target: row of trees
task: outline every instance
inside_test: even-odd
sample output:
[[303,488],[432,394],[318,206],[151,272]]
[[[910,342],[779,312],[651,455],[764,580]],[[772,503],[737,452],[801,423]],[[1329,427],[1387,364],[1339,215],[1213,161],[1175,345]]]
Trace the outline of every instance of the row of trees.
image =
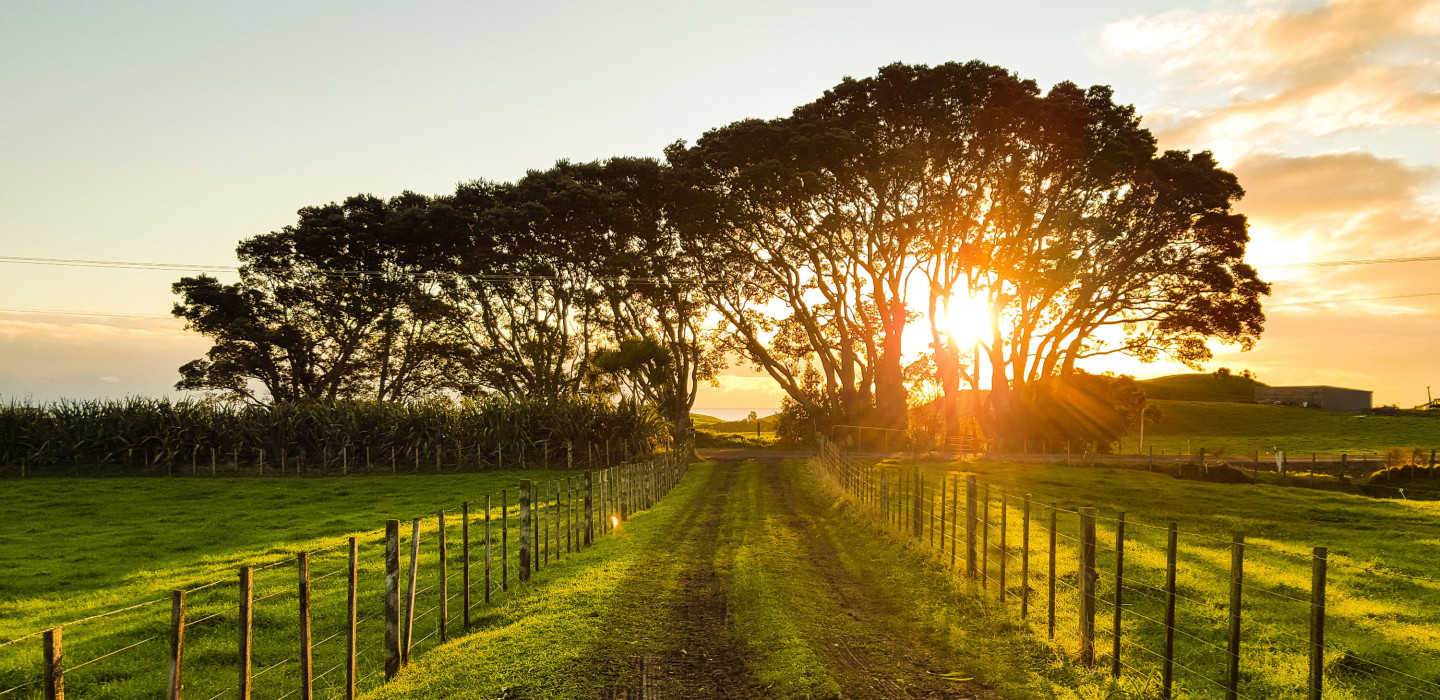
[[[728,356],[759,367],[785,391],[792,411],[814,422],[904,426],[914,374],[936,387],[944,427],[957,426],[961,387],[983,385],[955,330],[943,323],[958,298],[981,298],[993,312],[976,350],[989,370],[989,417],[1034,404],[1032,387],[1072,375],[1089,358],[1118,353],[1197,365],[1209,358],[1208,339],[1251,346],[1264,328],[1259,298],[1270,290],[1244,261],[1246,219],[1232,208],[1244,190],[1208,153],[1161,152],[1130,106],[1116,104],[1109,89],[1061,83],[1047,92],[1001,68],[976,62],[932,67],[895,64],[864,80],[848,79],[786,118],[739,121],[666,149],[664,162],[627,157],[532,172],[515,183],[468,182],[445,196],[360,197],[302,211],[297,225],[241,243],[241,281],[228,286],[208,277],[182,279],[175,313],[217,342],[206,358],[184,366],[180,388],[212,390],[254,401],[322,401],[348,397],[401,400],[438,394],[554,397],[587,393],[651,402],[682,426],[700,382],[712,378]],[[901,356],[905,329],[928,318],[930,357],[907,367]]]

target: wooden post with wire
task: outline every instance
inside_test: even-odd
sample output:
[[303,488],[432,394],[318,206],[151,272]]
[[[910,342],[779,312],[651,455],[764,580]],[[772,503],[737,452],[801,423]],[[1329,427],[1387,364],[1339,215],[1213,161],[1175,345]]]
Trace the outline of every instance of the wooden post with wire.
[[1226,687],[1226,700],[1238,700],[1241,627],[1244,550],[1244,533],[1238,530],[1233,532],[1231,550],[1230,595]]
[[1312,576],[1308,694],[1309,700],[1319,700],[1322,696],[1324,668],[1325,595],[1328,557],[1327,547],[1315,547],[1312,557]]
[[1080,521],[1079,584],[1080,589],[1079,612],[1079,652],[1081,664],[1088,669],[1093,669],[1095,664],[1095,643],[1096,585],[1098,576],[1095,563],[1096,551],[1095,516],[1094,510],[1090,508],[1080,508]]
[[491,601],[492,573],[491,530],[491,515],[492,505],[491,496],[487,494],[485,506],[484,545],[484,592],[483,601],[488,606]]
[[168,700],[181,700],[183,681],[183,655],[186,609],[185,604],[186,592],[182,590],[173,590],[172,595],[172,604],[169,669],[167,693]]
[[584,473],[584,499],[583,503],[584,515],[583,519],[584,523],[583,544],[587,547],[593,543],[594,533],[593,490],[593,473],[587,469]]
[[501,566],[502,592],[508,592],[508,491],[503,488],[501,492],[502,498],[501,521]]
[[981,531],[980,564],[981,589],[988,589],[989,575],[988,576],[990,549],[989,551],[990,509],[989,485],[985,484],[982,489],[980,509],[981,517],[980,525]]
[[976,547],[977,491],[976,477],[972,474],[966,476],[966,514],[967,518],[966,531],[966,544],[967,548],[966,567],[966,576],[973,580],[978,572],[978,567]]
[[438,539],[438,559],[439,569],[438,584],[440,593],[439,598],[439,640],[442,644],[448,641],[448,602],[449,596],[448,589],[448,555],[445,512],[442,508],[438,513],[437,535]]
[[471,565],[469,527],[470,523],[469,504],[466,500],[462,505],[462,581],[463,593],[462,597],[463,623],[464,630],[468,632],[471,626]]
[[1162,662],[1162,683],[1161,696],[1163,700],[1170,700],[1173,696],[1173,672],[1175,625],[1176,582],[1178,544],[1178,522],[1170,521],[1167,527],[1167,559],[1165,613],[1165,633],[1164,652]]
[[1056,627],[1057,537],[1058,503],[1052,502],[1050,509],[1050,513],[1048,533],[1048,570],[1047,621],[1047,639],[1053,641]]
[[347,596],[346,649],[345,656],[346,675],[344,696],[345,700],[355,700],[358,680],[357,675],[358,579],[358,538],[352,537],[348,538]]
[[302,551],[297,554],[299,631],[300,700],[313,700],[313,664],[310,605],[309,553]]
[[957,477],[954,481],[956,485],[952,488],[951,503],[951,549],[950,570],[954,571],[956,566],[958,543],[958,532],[959,482]]
[[43,654],[43,675],[42,680],[45,700],[64,700],[65,693],[63,671],[63,648],[62,627],[56,627],[47,630],[42,634]]
[[1112,676],[1118,678],[1121,674],[1122,614],[1123,605],[1124,571],[1124,554],[1126,515],[1123,510],[1117,513],[1116,524],[1113,623],[1112,656]]
[[384,667],[386,680],[393,679],[401,668],[400,603],[400,585],[399,520],[392,519],[386,521],[385,550],[385,656]]
[[415,602],[417,595],[420,532],[421,518],[415,518],[412,522],[412,532],[406,600],[405,621],[403,632],[404,641],[401,653],[401,665],[408,665],[413,641],[413,628],[415,617]]
[[520,492],[519,499],[520,532],[519,553],[519,581],[523,583],[530,581],[531,553],[531,482],[527,479],[521,479],[519,488]]
[[1021,571],[1021,602],[1020,613],[1022,621],[1028,619],[1029,601],[1029,568],[1031,509],[1031,494],[1026,494],[1023,503],[1022,520]]
[[251,693],[252,629],[253,621],[253,571],[251,566],[244,566],[239,569],[240,593],[238,628],[239,635],[238,660],[239,664],[237,696],[238,700],[249,700]]
[[1008,495],[1002,492],[1000,503],[1000,516],[999,527],[1000,531],[998,573],[998,579],[1000,598],[1002,604],[1006,601],[1007,591],[1007,566],[1008,554],[1007,537]]
[[913,480],[914,486],[912,496],[912,527],[914,537],[918,540],[923,540],[924,531],[923,491],[924,487],[923,475],[916,469]]

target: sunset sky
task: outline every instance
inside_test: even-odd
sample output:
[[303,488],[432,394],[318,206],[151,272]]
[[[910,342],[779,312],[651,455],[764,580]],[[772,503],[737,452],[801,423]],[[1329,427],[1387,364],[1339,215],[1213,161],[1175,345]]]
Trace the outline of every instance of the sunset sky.
[[[1440,0],[1356,0],[1324,2],[1249,2],[527,3],[122,3],[4,2],[0,22],[0,256],[231,265],[238,240],[293,224],[297,209],[356,194],[443,193],[470,179],[510,180],[562,158],[586,160],[616,155],[658,156],[665,145],[741,118],[782,116],[847,76],[868,76],[883,64],[984,60],[1038,81],[1113,85],[1118,101],[1135,104],[1164,148],[1212,150],[1249,192],[1238,208],[1251,219],[1251,258],[1274,289],[1265,336],[1253,352],[1219,348],[1213,367],[1249,368],[1269,383],[1324,383],[1375,390],[1377,403],[1418,404],[1440,383],[1440,261],[1315,267],[1308,263],[1440,255]],[[170,394],[178,365],[201,355],[209,344],[167,317],[176,270],[103,269],[0,263],[0,399]],[[731,368],[718,387],[703,389],[696,409],[773,410],[781,395],[763,375]],[[1146,377],[1182,371],[1176,365],[1124,363],[1100,366]],[[130,314],[137,317],[59,315],[21,310]]]

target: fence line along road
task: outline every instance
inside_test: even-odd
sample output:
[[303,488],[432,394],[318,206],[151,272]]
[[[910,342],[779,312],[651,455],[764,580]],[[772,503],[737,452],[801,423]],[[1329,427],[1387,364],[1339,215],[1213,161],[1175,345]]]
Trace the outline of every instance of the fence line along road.
[[[238,568],[238,577],[173,591],[171,596],[91,616],[0,642],[0,698],[64,699],[67,686],[86,698],[103,682],[107,694],[124,683],[135,697],[238,697],[313,698],[316,693],[351,700],[364,688],[394,678],[428,640],[437,645],[474,628],[474,601],[489,605],[500,595],[531,584],[531,575],[587,547],[636,514],[652,507],[684,478],[692,448],[688,445],[653,457],[551,481],[522,480],[517,487],[486,495],[484,513],[475,513],[469,500],[460,504],[458,524],[447,510],[410,518],[408,547],[402,547],[402,520],[388,520],[382,533],[348,538],[346,544]],[[131,628],[87,633],[98,619],[131,614],[149,614]],[[512,551],[510,517],[515,516],[519,545]],[[417,622],[431,625],[435,628],[417,639]],[[460,535],[459,548],[451,547],[456,529]],[[472,554],[483,552],[483,562],[472,561]],[[471,540],[472,526],[481,541]],[[407,568],[401,575],[402,551]]]
[[[1212,692],[1228,699],[1273,697],[1296,689],[1277,687],[1263,674],[1246,672],[1247,649],[1264,655],[1266,665],[1287,654],[1304,672],[1304,686],[1293,697],[1322,698],[1327,681],[1326,654],[1382,688],[1403,693],[1395,697],[1440,698],[1440,682],[1327,641],[1327,578],[1334,563],[1326,547],[1315,547],[1308,556],[1247,543],[1241,530],[1226,538],[1181,531],[1174,520],[1161,527],[1131,520],[1122,510],[1107,518],[1093,508],[1066,509],[981,482],[974,473],[927,474],[917,467],[902,467],[859,458],[821,436],[817,462],[829,486],[856,506],[853,516],[879,526],[897,540],[918,546],[1044,640],[1087,669],[1154,680],[1156,693],[1165,699]],[[1309,592],[1291,593],[1246,576],[1247,562],[1268,576],[1284,567],[1246,555],[1251,549],[1309,569]],[[1184,571],[1189,578],[1203,576],[1203,561],[1229,559],[1228,575],[1214,586],[1224,592],[1186,591],[1178,584],[1182,535],[1190,544]],[[1164,560],[1163,580],[1147,584],[1140,575],[1154,566],[1126,567],[1132,549],[1141,564]],[[1262,615],[1265,626],[1246,623],[1269,608],[1288,610],[1305,624],[1288,630],[1276,614]],[[1165,533],[1163,545],[1137,536],[1131,527]],[[1223,611],[1223,624],[1217,626],[1214,612]],[[1248,636],[1263,637],[1247,647]],[[1209,557],[1196,560],[1196,548]]]

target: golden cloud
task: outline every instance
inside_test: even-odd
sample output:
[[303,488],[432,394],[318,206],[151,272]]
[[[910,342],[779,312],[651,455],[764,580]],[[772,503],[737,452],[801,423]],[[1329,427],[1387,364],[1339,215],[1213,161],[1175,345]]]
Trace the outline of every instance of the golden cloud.
[[1205,87],[1227,91],[1229,103],[1219,109],[1161,115],[1156,124],[1163,139],[1183,144],[1237,144],[1242,138],[1264,136],[1268,131],[1297,129],[1314,134],[1327,134],[1346,129],[1440,124],[1440,26],[1440,0],[1332,0],[1320,6],[1303,9],[1265,6],[1203,12],[1180,10],[1108,24],[1102,37],[1105,48],[1120,58],[1150,61],[1161,75],[1183,80],[1186,88]]

